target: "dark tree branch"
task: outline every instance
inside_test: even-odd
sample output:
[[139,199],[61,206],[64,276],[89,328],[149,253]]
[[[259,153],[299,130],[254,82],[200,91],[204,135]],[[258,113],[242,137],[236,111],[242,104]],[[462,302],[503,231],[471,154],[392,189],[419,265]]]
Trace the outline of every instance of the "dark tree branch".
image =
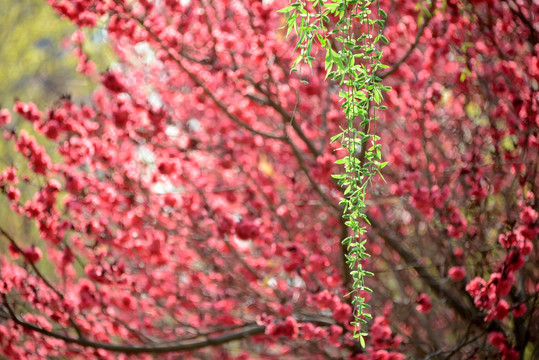
[[[441,298],[445,298],[450,306],[454,309],[458,315],[464,319],[471,319],[475,314],[469,307],[465,306],[461,300],[457,298],[449,291],[442,286],[442,284],[433,277],[425,267],[414,267],[415,270],[421,278],[435,294]],[[392,233],[388,228],[384,226],[371,216],[369,216],[369,220],[373,229],[384,239],[385,243],[395,250],[404,260],[408,264],[416,264],[418,261],[414,254],[404,248],[399,240],[397,235]],[[477,321],[483,323],[483,319],[477,318]]]
[[[247,338],[264,333],[266,326],[253,323],[246,324],[241,328],[219,335],[215,335],[209,334],[201,337],[179,340],[173,343],[149,345],[135,345],[106,343],[97,341],[93,341],[85,338],[75,338],[45,329],[20,319],[15,313],[14,309],[9,305],[6,295],[3,295],[4,305],[11,319],[17,324],[28,330],[34,331],[44,335],[58,339],[70,344],[76,344],[85,347],[100,349],[127,354],[132,354],[153,353],[151,354],[178,352],[195,350],[206,347],[222,345],[230,342]],[[310,322],[322,326],[326,326],[335,325],[332,321],[320,318],[304,318],[299,322]]]
[[94,341],[84,338],[75,338],[42,328],[36,325],[27,322],[17,317],[14,311],[8,303],[4,294],[4,304],[12,320],[17,324],[28,330],[34,331],[50,337],[58,339],[70,344],[76,344],[85,347],[100,349],[128,354],[156,353],[163,353],[176,352],[200,349],[204,347],[221,345],[229,342],[246,338],[254,335],[261,334],[265,331],[265,326],[254,324],[246,324],[243,328],[220,335],[212,336],[210,335],[194,339],[181,340],[177,342],[161,345],[140,345],[116,344]]

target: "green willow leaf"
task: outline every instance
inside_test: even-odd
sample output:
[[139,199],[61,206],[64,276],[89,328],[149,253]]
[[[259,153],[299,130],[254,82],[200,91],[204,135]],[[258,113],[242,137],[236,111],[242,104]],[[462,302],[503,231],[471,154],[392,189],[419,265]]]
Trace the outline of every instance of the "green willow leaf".
[[[342,240],[342,244],[346,249],[345,262],[349,266],[353,290],[346,296],[353,296],[351,302],[354,307],[354,319],[351,323],[354,327],[354,337],[359,339],[361,346],[365,347],[365,338],[368,334],[362,331],[362,324],[372,317],[365,310],[370,307],[361,296],[361,291],[373,292],[365,284],[365,277],[375,275],[361,267],[360,261],[370,257],[365,248],[365,224],[369,224],[365,211],[367,206],[365,202],[367,185],[371,184],[374,176],[378,174],[383,178],[380,172],[388,163],[382,161],[381,145],[377,142],[380,138],[372,132],[372,123],[379,120],[375,110],[382,110],[387,108],[380,104],[383,99],[382,91],[389,91],[390,87],[383,85],[380,77],[376,75],[377,70],[389,68],[381,63],[382,51],[378,49],[378,43],[387,45],[389,41],[382,33],[387,13],[373,0],[331,0],[324,2],[317,0],[308,0],[312,4],[307,7],[307,2],[294,2],[278,12],[286,13],[288,32],[294,31],[299,39],[294,50],[301,49],[293,64],[295,70],[301,60],[312,68],[312,63],[316,60],[311,54],[319,48],[326,50],[325,63],[326,76],[340,86],[339,96],[342,110],[346,118],[346,127],[340,127],[342,132],[331,137],[331,142],[340,142],[342,147],[336,150],[346,150],[347,155],[334,162],[344,167],[344,173],[330,175],[344,190],[339,204],[343,209],[342,216],[350,230],[351,235]],[[335,15],[339,20],[332,24],[327,14]],[[362,34],[359,29],[365,30]]]

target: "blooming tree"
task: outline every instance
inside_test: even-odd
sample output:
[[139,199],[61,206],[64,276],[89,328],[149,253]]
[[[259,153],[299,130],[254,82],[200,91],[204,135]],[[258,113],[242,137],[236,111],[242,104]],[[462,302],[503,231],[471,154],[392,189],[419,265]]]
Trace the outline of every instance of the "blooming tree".
[[[539,89],[537,3],[524,0],[379,1],[388,14],[384,34],[391,44],[382,49],[388,67],[377,75],[394,89],[386,95],[387,110],[374,125],[383,142],[382,154],[389,164],[367,195],[370,257],[362,265],[376,274],[366,281],[375,292],[362,294],[373,307],[365,350],[352,337],[351,281],[340,241],[349,235],[339,202],[344,192],[329,175],[340,170],[334,162],[343,155],[330,139],[343,124],[337,85],[325,79],[322,49],[314,49],[313,71],[291,74],[294,39],[286,40],[282,1],[207,0],[48,0],[52,7],[80,27],[104,26],[120,63],[101,76],[102,85],[93,95],[92,104],[76,104],[64,97],[47,110],[22,102],[0,112],[4,141],[12,143],[20,156],[1,168],[0,190],[10,201],[14,215],[35,221],[40,238],[18,240],[7,227],[0,230],[6,252],[0,255],[0,354],[15,359],[74,358],[177,358],[179,351],[187,358],[344,358],[357,359],[534,358],[539,351],[537,246],[538,96]],[[83,52],[84,32],[78,31],[71,37],[82,73],[96,76],[92,60]],[[57,152],[49,155],[35,135],[18,129],[19,122],[30,122],[36,132],[57,144]],[[29,197],[19,189],[24,182],[36,189]]]

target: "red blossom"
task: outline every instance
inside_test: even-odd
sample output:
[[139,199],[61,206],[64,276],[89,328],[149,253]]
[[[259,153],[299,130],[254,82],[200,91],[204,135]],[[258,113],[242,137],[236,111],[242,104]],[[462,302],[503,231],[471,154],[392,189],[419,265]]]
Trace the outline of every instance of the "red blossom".
[[375,349],[379,348],[386,349],[392,347],[394,340],[392,332],[390,328],[390,322],[388,317],[379,316],[374,319],[374,322],[371,328],[370,336],[372,337],[372,342]]
[[8,167],[4,169],[4,170],[0,175],[0,182],[3,180],[11,184],[16,184],[20,181],[19,180],[17,176],[16,169],[13,167]]
[[461,262],[463,258],[464,250],[462,248],[458,247],[454,249],[453,252],[454,255],[457,260],[457,261]]
[[512,348],[509,348],[502,352],[502,359],[505,360],[516,360],[520,359],[520,355],[518,351],[516,349]]
[[448,272],[449,277],[454,281],[460,281],[464,279],[466,275],[466,270],[464,267],[460,266],[453,266],[455,267],[451,267]]
[[109,90],[115,93],[117,93],[124,92],[126,89],[124,84],[118,73],[114,72],[108,72],[103,76],[102,81],[103,85]]
[[507,234],[500,234],[499,237],[499,241],[501,245],[505,248],[510,248],[514,246],[515,246],[523,241],[521,236],[520,235],[520,234],[513,232],[511,232]]
[[43,255],[41,249],[35,246],[31,246],[25,249],[24,248],[24,253],[25,259],[31,263],[35,263],[42,259]]
[[488,340],[492,346],[496,347],[499,351],[503,351],[506,347],[506,339],[503,333],[498,331],[493,331],[488,334]]
[[3,126],[10,123],[11,121],[11,113],[6,109],[1,109],[0,112],[0,126]]
[[82,279],[79,283],[79,289],[78,293],[79,297],[79,306],[82,308],[89,308],[97,303],[97,295],[95,287],[92,282],[91,282],[86,279]]
[[315,338],[315,326],[311,323],[302,323],[300,327],[300,333],[302,338],[308,341],[309,341]]
[[489,316],[486,317],[486,320],[489,321],[495,318],[500,321],[504,319],[507,315],[509,311],[509,304],[503,299],[501,299],[497,304],[494,309],[494,310],[490,312]]
[[513,316],[517,318],[522,316],[526,313],[527,309],[527,308],[526,304],[519,304],[512,312]]
[[333,318],[340,323],[345,324],[349,322],[352,311],[352,310],[349,304],[339,302],[334,308],[333,311]]
[[432,305],[430,297],[427,294],[423,293],[416,299],[417,307],[416,305],[416,310],[422,313],[428,313],[431,311]]
[[259,234],[259,228],[254,222],[247,220],[243,220],[238,223],[236,223],[235,228],[235,232],[238,237],[239,238],[243,240],[255,239]]
[[9,186],[6,192],[8,200],[12,202],[17,202],[19,199],[21,195],[21,193],[19,189],[12,186]]
[[343,332],[343,328],[339,326],[335,325],[331,325],[329,328],[329,335],[328,339],[330,343],[337,347],[341,346],[341,341],[340,337]]
[[270,323],[267,327],[265,332],[269,335],[277,337],[282,336],[292,339],[296,339],[299,333],[299,328],[297,322],[293,317],[289,316],[283,321],[276,323]]
[[466,290],[472,297],[476,297],[480,295],[481,291],[482,292],[486,285],[486,282],[481,278],[477,277],[473,279],[466,285]]
[[30,102],[26,103],[18,101],[16,101],[13,107],[14,112],[16,112],[23,116],[24,118],[33,123],[37,121],[41,118],[42,114],[34,103]]

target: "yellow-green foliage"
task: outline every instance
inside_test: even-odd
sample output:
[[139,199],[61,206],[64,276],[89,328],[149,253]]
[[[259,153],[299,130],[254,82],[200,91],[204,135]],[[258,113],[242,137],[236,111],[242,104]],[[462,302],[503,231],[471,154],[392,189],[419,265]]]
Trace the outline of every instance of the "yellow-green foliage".
[[[14,96],[24,101],[33,101],[41,106],[49,104],[65,93],[70,93],[81,99],[88,95],[95,86],[95,82],[89,80],[75,71],[77,59],[68,52],[61,44],[63,40],[69,37],[75,28],[68,20],[60,18],[47,4],[44,0],[1,0],[0,5],[0,78],[0,103],[4,107],[11,107]],[[91,56],[92,60],[97,61],[99,69],[104,70],[113,57],[103,41],[97,44],[91,42],[91,38],[96,36],[87,36],[90,42],[85,45],[85,51],[89,49],[97,56]],[[93,28],[90,32],[94,34],[102,30]]]

